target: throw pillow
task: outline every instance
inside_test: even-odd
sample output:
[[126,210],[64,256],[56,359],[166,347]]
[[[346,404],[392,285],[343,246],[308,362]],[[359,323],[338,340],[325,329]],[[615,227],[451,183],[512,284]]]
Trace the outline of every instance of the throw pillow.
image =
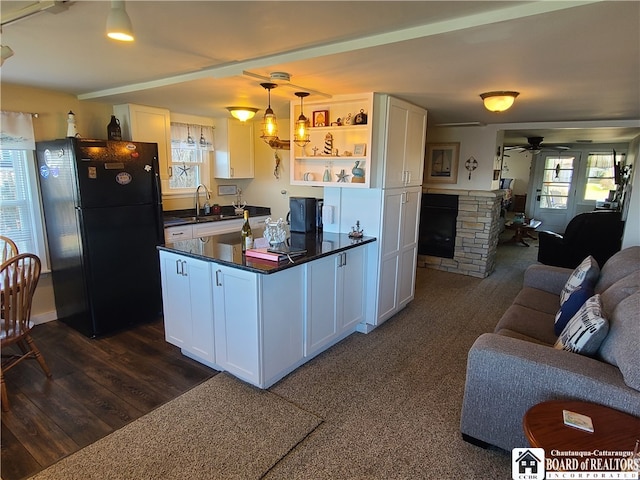
[[569,321],[578,311],[582,307],[586,301],[594,295],[594,289],[590,286],[581,286],[572,292],[566,301],[562,304],[555,317],[554,330],[555,334],[559,336]]
[[560,295],[560,304],[562,305],[576,289],[583,285],[593,288],[600,274],[600,269],[596,260],[591,256],[587,256],[574,270],[567,281]]
[[590,298],[585,303],[571,319],[561,333],[554,346],[555,349],[565,350],[584,355],[591,356],[595,355],[608,332],[609,325],[607,320],[602,317],[602,311],[600,297],[597,293]]

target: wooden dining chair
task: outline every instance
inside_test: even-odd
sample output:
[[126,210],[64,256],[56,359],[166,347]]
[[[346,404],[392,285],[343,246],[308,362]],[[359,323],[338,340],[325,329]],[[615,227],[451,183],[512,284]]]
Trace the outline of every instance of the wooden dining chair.
[[[51,373],[44,358],[35,344],[30,333],[33,325],[30,318],[33,297],[39,278],[41,270],[41,262],[37,256],[26,252],[13,257],[0,265],[0,320],[1,324],[0,335],[0,348],[2,352],[2,360],[0,376],[1,400],[2,411],[10,410],[4,377],[4,373],[24,360],[29,358],[37,360],[47,377],[51,378]],[[21,351],[17,354],[6,354],[6,346],[17,345]]]
[[4,263],[12,257],[18,255],[19,253],[18,249],[14,241],[7,237],[0,235],[0,264]]

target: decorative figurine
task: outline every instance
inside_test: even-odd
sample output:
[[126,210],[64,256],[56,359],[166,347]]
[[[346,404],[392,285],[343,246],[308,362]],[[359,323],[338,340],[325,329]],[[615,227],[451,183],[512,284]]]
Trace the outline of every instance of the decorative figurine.
[[331,156],[333,152],[333,137],[331,133],[327,133],[325,136],[323,154]]
[[352,183],[365,183],[365,179],[364,177],[365,173],[363,169],[359,167],[360,161],[355,161],[355,165],[352,169],[352,173],[353,175],[351,182]]
[[67,119],[68,126],[67,133],[66,137],[77,137],[81,136],[78,133],[76,125],[75,114],[71,111],[69,111]]
[[352,123],[352,117],[351,113],[348,113],[347,117],[343,120],[344,125],[351,125]]
[[363,237],[363,231],[364,230],[360,229],[360,224],[359,220],[358,220],[355,227],[352,226],[352,231],[348,234],[349,238],[356,238],[358,239]]
[[354,122],[355,125],[362,125],[367,124],[367,114],[363,111],[365,110],[361,109],[360,112],[355,115]]
[[340,182],[347,183],[349,175],[347,174],[343,168],[339,174],[336,174],[338,178],[337,182],[340,183]]

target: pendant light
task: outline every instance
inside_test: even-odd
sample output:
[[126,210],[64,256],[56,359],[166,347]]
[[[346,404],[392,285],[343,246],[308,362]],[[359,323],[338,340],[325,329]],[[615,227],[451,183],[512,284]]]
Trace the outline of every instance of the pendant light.
[[309,135],[309,120],[304,116],[303,109],[303,99],[308,96],[309,96],[309,92],[295,92],[295,95],[300,98],[301,107],[300,108],[300,115],[296,122],[294,137],[294,141],[298,146],[303,147],[310,142]]
[[124,0],[111,0],[111,8],[107,20],[106,34],[109,38],[121,41],[129,42],[134,41],[134,35],[131,21],[125,9]]
[[272,83],[261,83],[261,86],[268,91],[268,107],[265,111],[263,118],[261,138],[268,144],[272,141],[277,139],[278,135],[276,117],[270,105],[270,93],[271,89],[276,88],[278,84]]

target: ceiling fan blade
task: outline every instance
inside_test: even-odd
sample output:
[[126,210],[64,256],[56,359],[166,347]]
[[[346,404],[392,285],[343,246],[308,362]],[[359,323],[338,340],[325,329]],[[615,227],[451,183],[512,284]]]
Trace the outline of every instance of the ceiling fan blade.
[[279,87],[288,87],[294,90],[307,92],[313,95],[320,96],[327,98],[332,98],[332,95],[326,93],[288,82],[283,82],[279,83],[271,78],[258,74],[249,71],[243,70],[243,75],[250,77],[255,78],[262,81],[267,82],[277,83]]

